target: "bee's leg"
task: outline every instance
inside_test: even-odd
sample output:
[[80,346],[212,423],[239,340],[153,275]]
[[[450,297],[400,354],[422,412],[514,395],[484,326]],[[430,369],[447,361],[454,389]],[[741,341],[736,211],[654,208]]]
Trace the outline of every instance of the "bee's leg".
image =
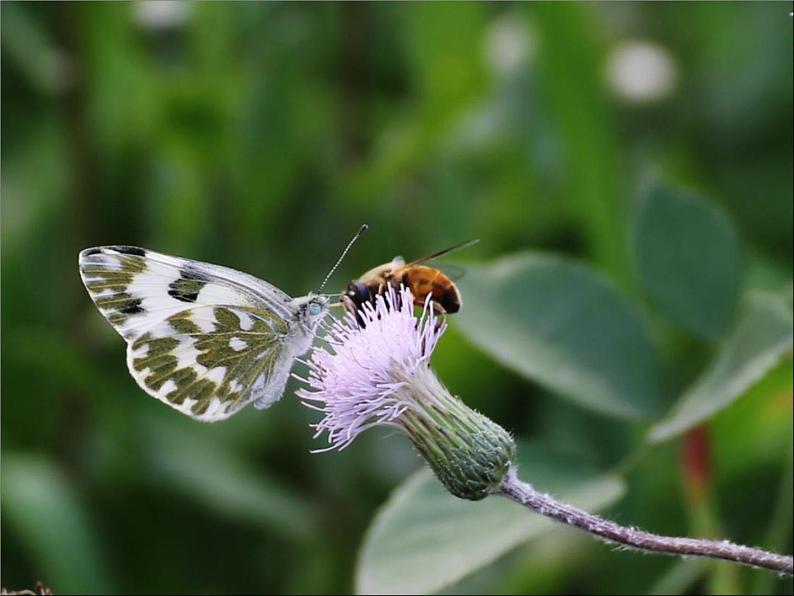
[[347,295],[342,295],[340,301],[343,307],[348,314],[354,316],[357,323],[359,327],[363,327],[363,322],[359,313],[359,306],[354,299]]
[[341,299],[341,303],[342,303],[346,311],[351,314],[355,314],[357,310],[357,306],[353,300],[347,295],[342,295]]
[[435,323],[435,329],[438,330],[444,322],[445,318],[448,314],[445,308],[440,304],[434,300],[431,300],[431,304],[434,312],[437,316]]
[[436,329],[440,328],[447,316],[447,310],[437,302],[433,302],[433,309],[438,316],[436,320]]

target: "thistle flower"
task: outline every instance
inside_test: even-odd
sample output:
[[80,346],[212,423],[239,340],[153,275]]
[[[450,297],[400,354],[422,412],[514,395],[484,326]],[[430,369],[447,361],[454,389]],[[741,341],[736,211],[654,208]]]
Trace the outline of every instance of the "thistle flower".
[[467,407],[441,384],[429,366],[431,354],[446,329],[446,323],[437,319],[428,300],[418,321],[413,312],[413,298],[409,289],[403,288],[398,292],[391,289],[383,296],[378,296],[375,305],[367,304],[359,312],[360,324],[352,314],[333,324],[325,340],[328,345],[315,347],[310,355],[308,379],[301,379],[309,386],[297,392],[305,405],[323,412],[324,418],[314,426],[317,437],[325,433],[330,444],[326,450],[344,449],[362,432],[375,426],[390,426],[404,431],[449,491],[462,498],[478,500],[497,490],[515,456],[515,446],[508,432],[487,418]]
[[621,525],[560,502],[519,479],[515,464],[515,445],[509,433],[486,417],[469,408],[442,385],[430,368],[429,360],[447,324],[436,319],[428,300],[419,319],[414,316],[412,294],[405,287],[398,292],[391,289],[373,305],[367,304],[358,312],[332,324],[325,340],[327,347],[315,346],[308,361],[309,377],[301,380],[308,386],[297,392],[304,404],[323,413],[323,419],[315,425],[315,437],[326,434],[330,446],[320,451],[345,449],[362,432],[376,426],[390,426],[404,431],[450,493],[464,499],[477,500],[496,494],[506,497],[540,514],[585,531],[598,538],[626,547],[649,552],[720,559],[790,575],[794,572],[792,557],[728,542],[663,536]]

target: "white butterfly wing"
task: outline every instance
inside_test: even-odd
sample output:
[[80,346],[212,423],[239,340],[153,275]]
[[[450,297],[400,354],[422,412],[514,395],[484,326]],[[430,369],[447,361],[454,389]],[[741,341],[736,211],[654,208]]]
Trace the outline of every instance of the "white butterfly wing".
[[183,413],[201,421],[216,421],[229,417],[254,400],[259,407],[267,407],[279,399],[285,387],[294,359],[309,348],[314,334],[300,321],[299,303],[277,288],[250,275],[220,266],[174,257],[135,247],[110,246],[83,250],[79,259],[81,276],[91,297],[102,313],[127,342],[127,362],[131,375],[146,392]]
[[174,314],[192,306],[221,304],[262,308],[286,319],[294,318],[295,310],[292,298],[274,286],[247,274],[217,265],[170,256],[131,246],[108,246],[86,249],[80,253],[79,262],[81,276],[90,296],[107,320],[128,341],[142,334],[150,327]]

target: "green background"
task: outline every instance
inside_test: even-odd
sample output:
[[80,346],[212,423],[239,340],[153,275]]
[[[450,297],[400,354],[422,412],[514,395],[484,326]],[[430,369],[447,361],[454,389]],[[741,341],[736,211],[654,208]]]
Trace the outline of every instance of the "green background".
[[[344,593],[356,590],[446,590],[459,593],[717,593],[722,592],[791,593],[792,581],[745,569],[619,552],[567,529],[488,538],[494,546],[453,569],[443,555],[481,546],[483,528],[452,521],[450,537],[432,534],[413,542],[389,542],[422,515],[401,517],[388,508],[363,543],[376,512],[421,463],[403,436],[370,430],[343,453],[310,454],[315,415],[288,394],[266,413],[249,409],[221,425],[195,423],[145,395],[126,372],[123,342],[101,317],[79,281],[78,250],[102,244],[130,244],[241,269],[299,296],[317,287],[342,247],[363,221],[371,226],[329,284],[332,289],[398,254],[412,259],[473,237],[482,241],[453,258],[469,270],[460,282],[465,304],[433,356],[438,376],[465,401],[533,445],[522,477],[553,488],[571,486],[584,468],[619,475],[624,487],[610,498],[583,500],[618,521],[664,533],[711,535],[791,553],[792,22],[789,3],[590,4],[204,3],[159,6],[142,4],[2,2],[2,586],[19,590],[41,580],[57,593]],[[609,75],[637,42],[651,42],[674,74],[668,87],[646,101],[633,100]],[[408,554],[416,561],[391,577],[378,564]],[[660,75],[648,67],[631,73],[630,81]],[[476,522],[479,509],[458,512]]]

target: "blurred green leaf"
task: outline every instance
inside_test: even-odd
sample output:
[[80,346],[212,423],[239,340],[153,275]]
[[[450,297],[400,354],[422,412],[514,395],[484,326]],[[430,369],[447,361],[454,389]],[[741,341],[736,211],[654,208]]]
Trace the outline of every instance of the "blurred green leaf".
[[160,420],[147,428],[145,444],[148,448],[148,459],[157,484],[168,486],[224,517],[261,525],[269,532],[275,531],[289,538],[303,540],[311,537],[316,530],[311,509],[303,497],[270,478],[265,470],[258,470],[242,460],[240,456],[218,441],[209,440],[201,425],[193,431],[180,430],[178,425]]
[[503,364],[584,406],[612,416],[632,419],[652,417],[658,410],[660,398],[656,355],[645,328],[632,304],[588,267],[553,256],[536,253],[522,253],[503,258],[488,265],[472,267],[460,284],[466,305],[457,319],[465,335],[478,346]]
[[2,7],[2,46],[12,62],[26,78],[40,91],[46,94],[59,92],[69,83],[72,76],[71,67],[68,57],[60,53],[44,28],[32,17],[28,11],[19,9],[12,2]]
[[[769,525],[767,529],[765,538],[762,544],[773,551],[787,552],[789,543],[789,533],[794,515],[791,505],[794,494],[794,445],[790,444],[789,451],[784,461],[782,476],[775,505],[771,513]],[[761,595],[773,593],[777,579],[773,574],[758,573],[752,587],[752,593]]]
[[658,182],[649,186],[638,208],[632,230],[632,245],[634,264],[640,282],[654,305],[674,322],[695,335],[711,340],[718,339],[730,321],[739,298],[743,274],[743,264],[739,236],[731,220],[714,204],[697,196]]
[[617,281],[624,281],[629,270],[625,244],[626,210],[623,169],[620,142],[611,108],[605,98],[600,57],[602,40],[592,32],[593,9],[585,3],[539,3],[523,4],[539,37],[539,60],[540,88],[551,115],[549,125],[555,128],[560,147],[564,183],[581,230],[595,261]]
[[752,293],[749,297],[734,331],[722,342],[714,360],[702,375],[684,394],[668,415],[650,430],[649,441],[656,443],[669,439],[706,420],[735,401],[777,364],[792,347],[792,313],[776,296],[760,293]]
[[25,327],[18,325],[9,335],[9,343],[15,347],[11,357],[11,361],[40,369],[47,377],[58,383],[60,387],[75,391],[77,395],[99,400],[105,399],[107,395],[114,393],[113,378],[93,363],[84,352],[76,350],[64,350],[64,346],[69,344],[68,336],[56,329],[30,325]]
[[4,198],[3,235],[3,247],[7,250],[25,250],[24,243],[29,240],[54,212],[61,208],[64,202],[64,188],[67,183],[67,170],[65,166],[63,141],[59,134],[58,123],[51,118],[43,117],[36,122],[28,124],[20,133],[21,138],[16,151],[3,158],[2,194]]
[[[356,577],[356,592],[360,594],[419,594],[436,592],[487,565],[514,547],[540,535],[554,527],[553,522],[503,498],[491,497],[479,502],[461,500],[450,495],[428,469],[423,469],[404,482],[380,510],[371,525],[361,550]],[[539,489],[555,493],[563,500],[592,511],[605,507],[615,502],[623,495],[625,488],[622,479],[613,475],[598,475],[578,463],[555,456],[535,446],[521,445],[519,449],[520,475]]]
[[709,419],[708,423],[714,461],[731,463],[719,467],[720,476],[732,482],[741,483],[743,477],[757,473],[760,467],[768,467],[771,481],[772,475],[771,470],[777,465],[785,451],[791,448],[793,420],[791,414],[794,389],[794,362],[791,352],[782,358],[779,363],[767,372],[762,379],[747,390],[730,406]]
[[482,62],[479,58],[479,42],[484,26],[484,6],[478,3],[457,3],[450,5],[431,3],[419,3],[406,6],[406,46],[414,66],[414,72],[425,103],[423,107],[428,114],[445,117],[465,105],[482,90],[485,81]]
[[3,453],[2,484],[3,515],[28,551],[28,555],[35,564],[39,579],[59,594],[90,593],[112,593],[111,584],[97,539],[84,506],[66,478],[58,468],[42,457]]
[[710,568],[714,566],[714,562],[701,558],[692,558],[688,559],[677,560],[671,564],[668,570],[659,578],[653,583],[647,593],[651,595],[660,595],[687,594],[692,592],[693,585],[704,577]]

